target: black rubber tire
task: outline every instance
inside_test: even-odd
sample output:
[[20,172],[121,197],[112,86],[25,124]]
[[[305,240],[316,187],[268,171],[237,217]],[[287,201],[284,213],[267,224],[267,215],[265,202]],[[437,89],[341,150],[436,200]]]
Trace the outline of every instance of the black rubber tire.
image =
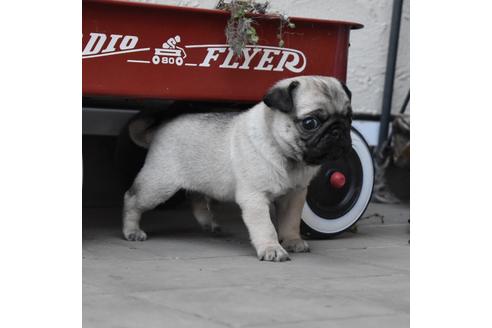
[[[352,127],[353,152],[359,160],[362,174],[359,181],[362,181],[359,194],[354,195],[352,203],[340,208],[339,214],[336,212],[338,207],[334,206],[335,210],[328,211],[321,209],[314,208],[313,203],[313,190],[309,189],[307,198],[303,209],[301,225],[301,232],[305,237],[315,239],[324,239],[334,237],[347,230],[357,222],[361,218],[367,207],[372,196],[374,181],[374,167],[372,157],[372,153],[369,146],[361,134],[361,133]],[[316,179],[325,179],[326,166],[320,172],[310,184],[310,188],[318,184],[321,181]],[[328,210],[329,210],[330,205],[327,205]],[[360,160],[361,156],[364,160]]]

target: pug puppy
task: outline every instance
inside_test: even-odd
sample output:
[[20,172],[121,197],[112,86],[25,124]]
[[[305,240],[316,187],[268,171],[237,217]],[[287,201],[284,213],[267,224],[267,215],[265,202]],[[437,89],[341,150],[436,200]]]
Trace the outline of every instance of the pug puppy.
[[[214,231],[219,228],[208,206],[209,199],[234,201],[240,206],[243,219],[259,260],[274,261],[290,260],[287,252],[309,252],[309,246],[300,236],[301,215],[309,183],[326,160],[333,160],[343,156],[351,149],[350,131],[352,118],[351,95],[347,87],[335,78],[319,76],[302,76],[281,80],[266,93],[264,100],[248,110],[237,113],[216,113],[186,114],[163,123],[156,128],[134,138],[136,143],[149,148],[145,163],[130,189],[125,193],[123,215],[123,236],[130,241],[146,241],[146,233],[140,229],[139,223],[143,212],[151,209],[170,198],[176,191],[183,189],[193,192],[192,202],[193,214],[203,228]],[[276,205],[279,226],[278,233],[272,223],[269,210],[272,203]]]

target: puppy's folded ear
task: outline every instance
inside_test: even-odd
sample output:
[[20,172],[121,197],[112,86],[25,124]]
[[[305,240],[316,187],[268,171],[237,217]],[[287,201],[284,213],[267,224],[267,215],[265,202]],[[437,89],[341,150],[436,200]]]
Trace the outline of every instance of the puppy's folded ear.
[[270,89],[263,99],[263,101],[268,107],[279,110],[285,113],[288,113],[292,111],[294,107],[293,91],[299,85],[299,81],[292,81],[287,87],[283,87],[275,86]]

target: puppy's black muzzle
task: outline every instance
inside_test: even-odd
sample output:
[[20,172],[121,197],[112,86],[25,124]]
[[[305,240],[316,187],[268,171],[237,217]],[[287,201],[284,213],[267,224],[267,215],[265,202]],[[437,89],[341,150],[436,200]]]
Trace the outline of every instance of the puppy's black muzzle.
[[352,144],[350,133],[351,125],[351,120],[347,118],[332,118],[327,121],[313,134],[306,139],[306,149],[304,155],[304,160],[307,164],[314,165],[319,165],[330,160],[336,160],[346,155],[350,151]]

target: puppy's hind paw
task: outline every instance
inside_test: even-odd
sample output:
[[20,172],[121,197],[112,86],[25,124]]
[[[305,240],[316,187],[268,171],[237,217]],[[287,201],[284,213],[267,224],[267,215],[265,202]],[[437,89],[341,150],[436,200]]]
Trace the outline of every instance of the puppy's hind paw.
[[258,259],[261,261],[270,261],[279,262],[287,261],[291,260],[287,252],[278,244],[274,244],[272,245],[268,245],[262,246],[258,248]]
[[289,252],[299,253],[302,252],[310,252],[310,248],[307,242],[302,239],[291,239],[293,240],[288,240],[282,241],[281,245]]
[[134,230],[126,231],[123,233],[126,240],[131,241],[144,241],[148,238],[147,237],[146,233],[142,230],[138,229],[139,230]]

